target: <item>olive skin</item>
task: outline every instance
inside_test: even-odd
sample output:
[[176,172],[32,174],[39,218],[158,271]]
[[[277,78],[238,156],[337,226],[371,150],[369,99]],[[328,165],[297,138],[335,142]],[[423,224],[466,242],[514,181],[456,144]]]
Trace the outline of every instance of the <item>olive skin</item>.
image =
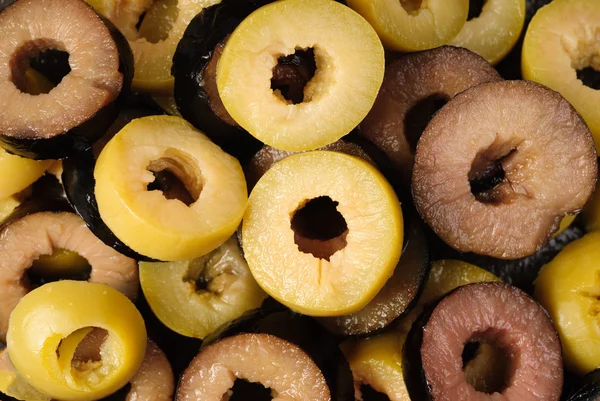
[[565,401],[594,401],[600,398],[600,369],[596,369],[583,377],[582,385],[572,394]]
[[[128,96],[133,76],[133,55],[126,39],[112,23],[104,18],[100,17],[109,30],[119,52],[119,70],[123,75],[123,84],[119,96],[113,101],[105,106],[84,123],[65,132],[48,139],[34,138],[17,138],[0,134],[0,144],[9,152],[23,157],[40,160],[45,159],[63,159],[77,152],[89,149],[93,143],[103,135],[117,117],[124,99]],[[45,53],[44,58],[34,59],[32,65],[56,84],[71,70],[60,69],[56,67],[67,65],[65,53],[53,51]]]
[[233,126],[223,121],[212,111],[209,98],[204,86],[202,74],[210,59],[216,46],[225,40],[227,36],[231,34],[241,21],[254,11],[264,5],[272,2],[272,0],[245,0],[239,1],[225,0],[219,4],[209,7],[195,17],[188,26],[183,37],[179,43],[173,59],[172,74],[175,78],[174,95],[178,108],[183,117],[208,136],[218,145],[228,152],[242,160],[251,156],[260,148],[261,143],[240,127]]
[[313,319],[275,306],[274,308],[251,311],[223,326],[214,333],[205,339],[202,345],[202,349],[224,338],[244,333],[262,333],[272,335],[297,345],[313,360],[322,372],[331,393],[331,401],[354,401],[354,388],[353,377],[348,363],[339,348],[335,338]]

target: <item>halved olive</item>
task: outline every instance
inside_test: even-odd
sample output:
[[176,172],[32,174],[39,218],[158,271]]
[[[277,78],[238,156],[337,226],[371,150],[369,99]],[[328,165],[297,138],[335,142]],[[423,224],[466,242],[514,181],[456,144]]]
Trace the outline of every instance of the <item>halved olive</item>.
[[[144,357],[147,337],[143,319],[133,304],[124,295],[112,288],[102,284],[73,281],[59,281],[42,286],[26,295],[19,303],[11,315],[7,337],[7,346],[10,358],[19,373],[25,377],[34,388],[54,398],[67,401],[82,401],[99,399],[116,391],[132,379],[141,365]],[[73,357],[79,344],[94,327],[107,330],[108,336],[100,349],[101,360],[73,364]]]
[[[60,159],[70,155],[76,150],[88,148],[94,140],[103,134],[117,116],[121,94],[127,92],[131,78],[131,56],[130,49],[120,33],[110,25],[106,25],[98,15],[84,3],[78,0],[21,0],[0,11],[0,75],[2,79],[0,90],[3,95],[0,100],[0,141],[4,147],[14,154],[37,159]],[[31,95],[26,92],[26,74],[32,57],[43,57],[50,51],[68,52],[69,73],[47,94]]]
[[[241,221],[247,202],[247,189],[242,169],[238,161],[223,151],[183,119],[170,116],[152,116],[133,120],[110,140],[100,154],[94,170],[96,200],[102,219],[115,235],[128,246],[140,254],[156,259],[168,261],[193,259],[215,249],[234,233]],[[149,185],[156,179],[154,174],[165,173],[179,180],[184,197],[167,198],[160,190],[149,190]]]
[[152,310],[165,325],[177,333],[191,337],[204,338],[223,324],[240,316],[246,311],[260,307],[266,296],[254,280],[234,236],[213,251],[193,260],[177,262],[155,263],[140,263],[140,280],[144,294]]
[[[135,90],[146,91],[162,96],[169,96],[173,94],[174,79],[171,75],[172,59],[178,43],[182,37],[190,21],[206,7],[216,4],[217,0],[202,1],[192,0],[181,0],[177,1],[161,0],[157,1],[149,0],[121,1],[117,0],[85,0],[91,5],[102,15],[116,25],[127,39],[133,53],[135,72],[132,85]],[[137,26],[145,12],[148,19],[144,24],[145,17],[138,31]]]

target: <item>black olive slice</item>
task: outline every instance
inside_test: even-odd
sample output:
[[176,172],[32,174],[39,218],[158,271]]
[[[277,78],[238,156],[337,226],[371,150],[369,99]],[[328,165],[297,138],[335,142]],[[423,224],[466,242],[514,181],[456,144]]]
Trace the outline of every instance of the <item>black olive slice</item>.
[[387,281],[385,285],[370,303],[359,311],[352,314],[318,319],[324,326],[337,335],[359,335],[368,334],[384,328],[411,309],[414,305],[425,284],[430,268],[430,255],[426,237],[424,224],[417,215],[415,211],[406,213],[407,205],[403,205],[405,210],[404,216],[408,218],[405,224],[405,239],[404,250],[391,278]]
[[[501,283],[477,283],[460,287],[443,298],[422,315],[412,327],[403,348],[403,374],[411,399],[439,401],[497,400],[516,401],[558,401],[561,395],[563,380],[563,370],[560,339],[545,310],[529,296],[517,288]],[[469,341],[494,345],[508,361],[501,386],[491,394],[480,392],[465,380],[463,355],[465,346]]]
[[595,401],[600,400],[600,369],[597,369],[587,374],[583,379],[583,383],[566,401]]
[[[224,326],[204,340],[202,350],[224,339],[244,333],[259,333],[271,335],[296,345],[311,358],[322,373],[329,389],[332,401],[354,401],[354,391],[353,378],[347,361],[341,352],[335,339],[331,334],[313,319],[307,316],[300,315],[290,311],[279,311],[277,307],[269,310],[263,309],[250,312]],[[183,390],[180,382],[179,397]],[[181,401],[187,398],[176,398]]]
[[216,85],[216,68],[222,49],[227,38],[245,17],[262,6],[272,2],[272,0],[225,0],[220,3],[205,9],[192,20],[178,46],[173,59],[172,74],[175,78],[174,95],[179,110],[183,117],[208,136],[218,145],[226,151],[241,159],[247,158],[259,149],[261,143],[237,125],[227,112],[219,97]]
[[[62,159],[76,151],[89,148],[93,142],[103,134],[117,116],[121,95],[127,92],[132,78],[132,54],[127,42],[116,28],[96,14],[93,9],[80,0],[21,0],[0,11],[0,76],[5,77],[0,85],[0,142],[10,152],[26,157],[37,159]],[[65,65],[65,53],[68,53],[68,72],[58,84],[59,76],[53,78],[58,85],[47,94],[31,95],[25,92],[25,73],[32,64],[43,70],[46,65],[48,74],[52,81],[57,64]]]
[[123,110],[105,134],[90,149],[76,153],[67,159],[63,161],[63,169],[62,180],[68,200],[79,216],[84,220],[91,231],[106,244],[122,254],[139,261],[153,261],[153,260],[134,251],[117,238],[101,219],[94,191],[95,186],[94,171],[97,156],[109,140],[133,119],[155,114],[155,110],[142,108],[135,108]]
[[42,199],[21,204],[0,224],[0,299],[0,341],[4,340],[8,326],[8,320],[11,312],[22,297],[35,286],[27,272],[37,259],[45,255],[51,255],[58,250],[64,250],[74,252],[85,258],[91,267],[89,274],[89,281],[107,284],[117,289],[133,300],[137,297],[139,284],[137,264],[134,260],[120,254],[100,241],[86,226],[84,222],[75,214],[64,199]]

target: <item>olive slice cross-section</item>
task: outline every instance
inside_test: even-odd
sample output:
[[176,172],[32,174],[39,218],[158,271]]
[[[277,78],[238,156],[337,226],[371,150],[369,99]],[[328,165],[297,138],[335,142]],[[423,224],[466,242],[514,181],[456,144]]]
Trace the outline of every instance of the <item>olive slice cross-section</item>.
[[309,400],[318,401],[326,401],[332,398],[323,374],[311,358],[297,345],[268,334],[240,334],[218,341],[201,351],[182,376],[177,394],[177,401],[189,401],[201,399],[207,401],[221,401],[229,389],[233,387],[236,378],[246,379],[251,382],[258,382],[270,388],[274,395],[273,401]]
[[[234,233],[241,221],[247,202],[247,190],[242,168],[237,160],[223,151],[183,119],[170,116],[152,116],[133,120],[110,140],[100,154],[94,170],[96,199],[101,218],[115,235],[125,244],[138,253],[155,259],[168,261],[193,259],[214,250]],[[188,203],[176,198],[169,200],[161,190],[150,190],[149,185],[155,181],[155,175],[164,171],[175,176],[185,188],[192,202]]]
[[[78,149],[85,149],[107,129],[117,115],[116,101],[121,93],[127,91],[130,79],[128,67],[131,55],[129,48],[119,32],[106,24],[90,7],[80,0],[21,0],[0,11],[0,91],[3,95],[0,100],[0,142],[13,153],[32,158],[47,159],[58,159],[66,157]],[[59,50],[68,53],[70,72],[47,94],[31,95],[25,92],[25,75],[32,58],[48,50]]]
[[398,199],[393,189],[380,172],[367,162],[352,156],[330,151],[314,151],[290,156],[277,163],[258,181],[251,194],[242,227],[242,244],[251,272],[261,287],[275,299],[294,310],[313,316],[337,316],[358,311],[375,296],[392,274],[400,258],[403,235],[402,213]]

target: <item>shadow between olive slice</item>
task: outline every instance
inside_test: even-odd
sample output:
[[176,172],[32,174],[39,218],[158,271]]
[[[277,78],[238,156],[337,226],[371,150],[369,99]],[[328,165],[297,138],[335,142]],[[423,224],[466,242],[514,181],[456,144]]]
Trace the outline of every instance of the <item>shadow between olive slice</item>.
[[330,390],[332,401],[354,401],[354,391],[353,378],[348,363],[340,350],[334,337],[312,318],[294,313],[290,311],[273,309],[269,310],[259,309],[248,313],[237,319],[223,326],[210,336],[205,339],[202,345],[202,350],[223,339],[244,333],[259,333],[272,335],[296,345],[304,351],[315,363],[321,371]]

